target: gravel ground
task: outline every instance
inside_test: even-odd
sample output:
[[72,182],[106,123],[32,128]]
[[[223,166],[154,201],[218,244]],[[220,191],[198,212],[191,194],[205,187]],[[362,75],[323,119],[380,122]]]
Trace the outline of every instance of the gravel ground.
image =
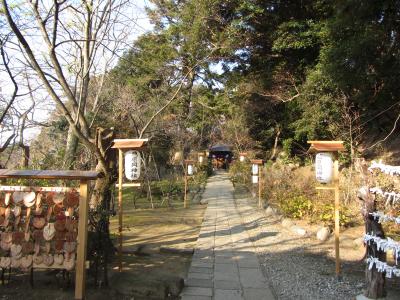
[[[355,299],[355,296],[362,293],[365,285],[364,274],[365,264],[360,260],[363,255],[363,248],[355,249],[353,245],[341,245],[342,271],[342,278],[339,282],[335,276],[334,250],[332,240],[322,243],[313,237],[300,237],[282,226],[279,217],[267,217],[263,211],[255,208],[255,201],[251,200],[245,192],[236,189],[235,198],[237,208],[240,213],[249,235],[257,249],[260,261],[263,267],[265,275],[270,280],[270,284],[275,293],[277,299],[319,299],[323,300],[334,299]],[[400,299],[399,278],[388,282],[389,295],[386,300]]]

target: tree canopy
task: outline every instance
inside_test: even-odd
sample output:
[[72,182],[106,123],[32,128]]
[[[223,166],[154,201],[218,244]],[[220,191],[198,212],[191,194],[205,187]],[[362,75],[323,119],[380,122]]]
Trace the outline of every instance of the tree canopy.
[[[230,144],[239,151],[255,147],[263,151],[270,151],[269,156],[273,158],[277,147],[283,147],[288,155],[303,155],[307,139],[343,139],[354,153],[372,149],[383,141],[396,136],[400,102],[397,81],[399,73],[399,20],[400,6],[397,1],[325,0],[312,1],[206,0],[151,0],[146,13],[154,27],[130,44],[123,44],[125,51],[110,72],[92,74],[86,81],[91,83],[85,87],[85,108],[77,123],[79,128],[113,127],[118,134],[124,136],[149,137],[161,141],[171,149],[201,149],[219,141]],[[58,151],[60,156],[67,152]],[[60,131],[58,126],[53,132]],[[76,98],[83,97],[77,93]]]

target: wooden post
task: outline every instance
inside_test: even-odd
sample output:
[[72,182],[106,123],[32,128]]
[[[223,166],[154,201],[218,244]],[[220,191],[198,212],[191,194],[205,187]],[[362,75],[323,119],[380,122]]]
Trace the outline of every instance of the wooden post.
[[184,169],[185,167],[184,176],[184,208],[187,208],[188,204],[187,206],[187,196],[188,182],[187,169],[187,165],[188,164],[184,163]]
[[78,240],[77,253],[76,268],[75,291],[75,298],[80,300],[85,298],[86,268],[87,241],[88,232],[87,228],[88,224],[88,213],[89,209],[88,188],[88,181],[84,180],[80,180],[80,201],[79,210],[78,233]]
[[120,149],[118,149],[119,154],[118,165],[119,163],[118,172],[118,202],[119,224],[118,228],[119,240],[118,254],[119,264],[119,272],[122,272],[122,256],[123,238],[122,234],[123,216],[122,198],[122,194],[123,168],[123,151]]
[[143,149],[147,145],[148,139],[115,139],[112,148],[117,149],[119,154],[118,163],[119,166],[118,171],[118,224],[119,222],[118,229],[118,236],[119,244],[118,248],[119,268],[118,266],[119,272],[122,272],[122,257],[123,237],[122,233],[123,221],[123,210],[122,201],[123,193],[122,195],[123,190],[122,190],[124,186],[141,186],[135,183],[129,184],[123,184],[123,173],[124,157],[123,159],[124,150],[139,150]]
[[[253,176],[257,177],[258,191],[258,207],[261,208],[262,204],[261,193],[262,187],[261,183],[262,177],[262,167],[264,163],[265,162],[261,159],[253,159],[249,162],[251,162],[252,166],[252,178]],[[254,165],[256,165],[258,170],[258,171],[255,175],[253,172],[254,172],[253,169]],[[253,193],[254,197],[256,193],[255,189],[256,189],[255,182],[253,185]]]
[[261,194],[262,186],[261,182],[262,178],[262,165],[259,165],[259,170],[258,187],[258,207],[261,208],[262,206]]
[[339,188],[339,164],[338,159],[336,156],[334,163],[334,181],[335,203],[335,210],[334,214],[335,224],[335,250],[336,272],[336,276],[339,280],[340,276],[340,250],[339,246],[340,224],[340,209]]

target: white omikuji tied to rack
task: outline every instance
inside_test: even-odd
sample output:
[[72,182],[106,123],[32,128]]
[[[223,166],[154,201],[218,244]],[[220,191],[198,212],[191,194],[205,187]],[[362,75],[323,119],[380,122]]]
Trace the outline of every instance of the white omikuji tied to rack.
[[[386,239],[376,236],[373,232],[364,234],[364,242],[367,244],[376,243],[377,249],[386,253],[391,250],[394,255],[396,266],[400,257],[400,243],[388,237]],[[391,266],[375,257],[368,257],[366,260],[370,271],[374,265],[379,272],[385,272],[387,278],[391,278],[393,275],[400,278],[400,269],[395,266]],[[400,201],[400,194],[393,191],[389,192],[385,191],[378,187],[370,188],[370,192],[384,197],[386,200],[385,206],[392,206]],[[400,166],[393,166],[387,165],[373,161],[371,165],[368,169],[371,172],[377,169],[383,173],[392,176],[396,176],[400,175]],[[387,222],[395,222],[396,224],[400,224],[400,217],[388,215],[381,211],[377,211],[369,214],[380,223]]]

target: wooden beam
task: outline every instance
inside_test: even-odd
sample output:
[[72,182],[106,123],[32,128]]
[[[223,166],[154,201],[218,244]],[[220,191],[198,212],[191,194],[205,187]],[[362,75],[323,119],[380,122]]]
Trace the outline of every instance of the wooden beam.
[[319,152],[337,152],[344,151],[345,149],[343,143],[343,141],[307,141],[308,144],[311,144],[310,149],[309,147],[308,153]]
[[[61,270],[65,270],[65,267],[62,265],[58,265],[54,263],[52,265],[48,266],[43,263],[39,264],[33,263],[32,268],[35,269],[52,269]],[[85,269],[89,269],[90,267],[90,261],[86,261],[85,264]]]
[[23,179],[38,179],[61,180],[94,180],[101,177],[101,173],[94,171],[82,171],[60,170],[16,170],[2,169],[0,172],[0,179],[10,179],[14,178]]
[[123,178],[123,152],[120,148],[118,151],[119,152],[118,167],[118,212],[119,216],[118,217],[119,223],[118,227],[119,241],[118,253],[119,265],[119,272],[122,272],[122,256],[123,238],[122,234],[123,218],[122,196]]
[[12,192],[16,191],[29,192],[33,191],[36,192],[52,192],[63,193],[72,191],[77,190],[77,188],[69,187],[49,187],[29,186],[11,186],[1,185],[0,187],[0,191],[5,191]]
[[334,190],[337,188],[334,186],[318,186],[317,185],[316,190]]
[[112,148],[121,149],[125,149],[138,150],[143,148],[146,147],[148,140],[149,139],[116,139],[113,141],[113,145]]
[[188,206],[187,202],[188,202],[187,196],[188,188],[188,177],[186,168],[185,166],[184,182],[184,208],[187,208]]
[[89,202],[88,195],[88,181],[84,180],[80,180],[80,187],[79,191],[80,195],[79,215],[78,228],[78,240],[77,251],[75,289],[75,299],[81,300],[85,298],[86,278],[86,267],[87,245],[88,229],[87,231],[88,223]]
[[339,163],[337,159],[334,162],[334,179],[335,191],[335,211],[334,215],[335,225],[335,263],[336,267],[335,269],[337,278],[340,278],[340,273],[341,269],[340,264],[340,249],[339,245],[340,227],[340,215],[339,182]]
[[264,162],[262,159],[253,159],[249,161],[253,164],[255,164],[262,165]]
[[[134,183],[122,183],[122,187],[141,187],[141,183],[137,182],[132,182]],[[114,185],[117,186],[115,187],[119,188],[119,183],[118,183]]]
[[262,185],[261,181],[262,179],[262,168],[263,167],[259,166],[259,170],[258,187],[258,207],[261,208],[262,206],[262,201],[261,197]]

